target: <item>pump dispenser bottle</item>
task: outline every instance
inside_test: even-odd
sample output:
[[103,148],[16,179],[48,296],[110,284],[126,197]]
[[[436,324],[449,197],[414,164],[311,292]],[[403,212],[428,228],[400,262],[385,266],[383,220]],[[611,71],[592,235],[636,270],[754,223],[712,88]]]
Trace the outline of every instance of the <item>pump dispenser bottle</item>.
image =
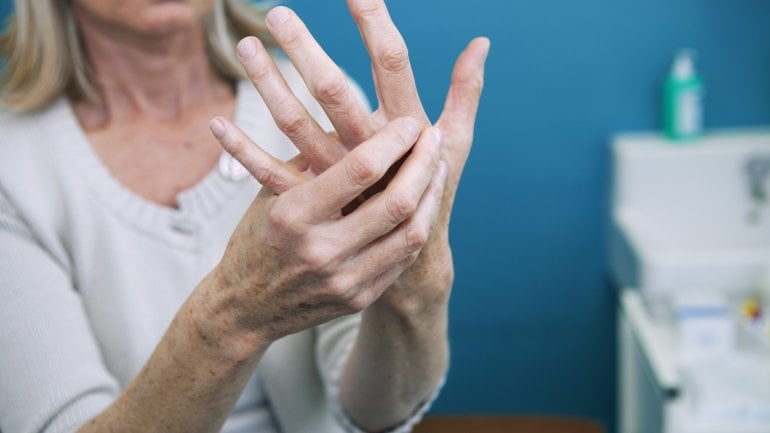
[[693,52],[689,50],[682,50],[677,56],[664,86],[664,132],[668,139],[676,141],[690,141],[702,135],[702,104],[704,93],[703,83],[696,73],[693,58]]

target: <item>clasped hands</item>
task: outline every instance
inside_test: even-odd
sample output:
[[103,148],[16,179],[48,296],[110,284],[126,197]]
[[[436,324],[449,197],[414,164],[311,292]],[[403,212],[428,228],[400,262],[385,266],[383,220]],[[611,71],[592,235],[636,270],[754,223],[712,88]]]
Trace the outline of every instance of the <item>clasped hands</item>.
[[[473,40],[456,62],[444,110],[436,124],[432,126],[420,102],[405,42],[392,21],[383,0],[347,0],[370,56],[379,107],[373,114],[357,99],[341,69],[329,58],[293,10],[278,6],[267,14],[268,29],[285,52],[334,126],[334,132],[325,132],[287,86],[271,56],[258,39],[250,36],[239,43],[237,53],[248,75],[268,107],[276,123],[301,153],[286,163],[269,155],[227,119],[215,117],[210,128],[222,145],[264,186],[234,233],[216,273],[227,289],[231,304],[242,306],[233,311],[235,322],[270,341],[353,312],[362,311],[380,298],[405,312],[423,310],[448,299],[453,271],[448,239],[448,224],[456,189],[472,143],[476,112],[483,84],[484,64],[490,43],[484,37]],[[359,203],[351,213],[341,211],[352,202]]]

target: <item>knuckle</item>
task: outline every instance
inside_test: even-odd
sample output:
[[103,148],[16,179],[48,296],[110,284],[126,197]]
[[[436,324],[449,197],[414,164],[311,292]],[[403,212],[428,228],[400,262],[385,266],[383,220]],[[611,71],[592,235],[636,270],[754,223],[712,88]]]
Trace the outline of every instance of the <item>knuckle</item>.
[[271,226],[275,227],[278,230],[283,232],[290,228],[289,224],[282,207],[276,205],[269,210],[268,217]]
[[429,235],[429,230],[426,228],[416,224],[410,224],[406,226],[405,235],[405,240],[408,250],[414,253],[415,252],[421,250],[427,243]]
[[355,157],[351,157],[347,164],[345,164],[346,175],[350,181],[359,186],[367,186],[376,182],[379,177],[379,171],[376,164],[372,161],[360,155],[356,155]]
[[468,84],[471,90],[475,95],[479,95],[483,92],[484,82],[483,78],[477,76],[468,80]]
[[356,11],[358,16],[364,20],[368,22],[374,21],[381,17],[384,12],[385,14],[384,4],[379,2],[359,2],[356,6]]
[[248,76],[252,82],[260,82],[264,80],[270,76],[271,69],[267,63],[263,62],[251,62],[246,69]]
[[[315,274],[325,276],[332,260],[331,254],[325,249],[316,245],[314,246],[309,246],[301,250],[301,256],[303,261],[311,272]],[[335,293],[337,292],[332,289],[337,289],[336,284],[331,284],[331,290]]]
[[394,191],[387,200],[386,205],[386,211],[391,223],[393,224],[397,224],[406,219],[414,213],[418,204],[407,195],[401,192]]
[[369,294],[364,290],[351,297],[346,303],[346,304],[352,314],[353,313],[360,312],[367,308],[371,302]]
[[333,302],[344,305],[347,305],[352,296],[351,293],[353,286],[347,277],[339,275],[330,277],[326,285],[326,294]]
[[406,126],[412,122],[404,118],[400,118],[393,122],[391,128],[391,139],[403,150],[411,148],[420,137],[415,137],[415,133]]
[[348,94],[348,85],[346,80],[340,76],[335,76],[328,79],[318,85],[315,91],[316,98],[321,105],[330,106],[337,106],[345,102]]
[[292,108],[288,108],[281,111],[276,117],[276,123],[280,130],[290,137],[299,137],[304,135],[309,131],[311,124],[310,119],[301,112]]
[[236,160],[240,160],[244,157],[247,152],[247,148],[246,144],[242,139],[238,138],[233,138],[228,140],[226,148],[229,152]]
[[406,71],[409,67],[410,62],[409,57],[408,50],[404,41],[400,39],[383,43],[377,56],[379,63],[383,69],[390,73],[400,73]]
[[282,177],[277,173],[273,167],[268,166],[262,167],[258,170],[258,175],[256,179],[261,185],[271,187],[281,184],[283,181]]
[[483,90],[484,84],[484,80],[482,76],[474,75],[468,75],[464,76],[456,77],[456,83],[462,91],[466,98],[471,99],[477,99],[481,94]]
[[290,212],[286,211],[284,206],[277,204],[270,209],[268,216],[271,226],[281,233],[294,233],[298,231],[299,221],[298,214],[294,212]]
[[465,84],[468,89],[468,92],[475,97],[478,97],[482,92],[484,86],[484,82],[482,78],[477,77],[473,77],[466,80]]
[[298,30],[289,31],[281,40],[280,44],[283,49],[287,51],[292,51],[297,49],[304,43],[305,39],[304,33]]

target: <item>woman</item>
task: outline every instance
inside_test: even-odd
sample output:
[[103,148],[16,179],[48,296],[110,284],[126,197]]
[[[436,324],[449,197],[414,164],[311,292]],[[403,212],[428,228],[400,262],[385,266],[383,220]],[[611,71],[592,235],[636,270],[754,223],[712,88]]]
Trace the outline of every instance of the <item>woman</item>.
[[[445,110],[439,122],[431,127],[419,101],[405,47],[381,0],[348,0],[348,5],[370,51],[380,107],[370,116],[358,91],[315,42],[298,17],[284,6],[271,10],[263,27],[248,7],[234,0],[17,0],[16,14],[0,45],[8,63],[1,89],[6,108],[0,115],[0,304],[3,320],[0,326],[0,429],[3,433],[80,431],[263,432],[407,431],[434,398],[447,366],[446,312],[452,277],[448,224],[454,194],[470,146],[488,41],[474,40],[457,62]],[[234,41],[249,34],[277,43],[291,61],[272,57],[258,37],[245,37],[234,54]]]

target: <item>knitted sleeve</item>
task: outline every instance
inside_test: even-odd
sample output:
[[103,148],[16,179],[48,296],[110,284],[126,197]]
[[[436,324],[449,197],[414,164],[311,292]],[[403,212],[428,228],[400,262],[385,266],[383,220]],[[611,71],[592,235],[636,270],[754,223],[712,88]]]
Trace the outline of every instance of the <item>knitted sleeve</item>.
[[[356,315],[342,318],[317,327],[316,352],[317,364],[319,368],[325,391],[336,420],[340,423],[342,430],[349,433],[364,433],[345,412],[341,404],[340,395],[340,384],[343,371],[354,344],[360,322],[360,315]],[[436,399],[443,384],[443,381],[434,392],[432,396],[420,404],[409,418],[404,420],[401,424],[390,430],[386,433],[409,433],[429,409],[432,403]]]
[[72,432],[109,405],[119,393],[119,386],[104,366],[82,304],[64,264],[44,249],[0,189],[0,429],[3,433]]

